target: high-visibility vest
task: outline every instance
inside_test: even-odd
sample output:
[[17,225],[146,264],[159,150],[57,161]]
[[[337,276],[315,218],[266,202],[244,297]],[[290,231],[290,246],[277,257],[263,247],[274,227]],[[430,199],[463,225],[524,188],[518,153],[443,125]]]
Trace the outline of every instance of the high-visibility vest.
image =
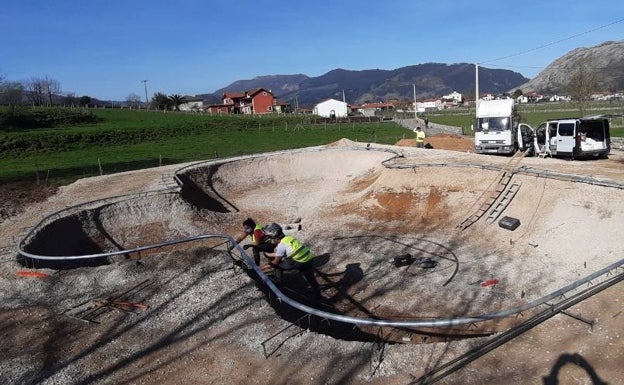
[[290,247],[291,251],[286,257],[300,263],[304,263],[309,261],[315,257],[311,250],[300,241],[291,236],[286,236],[279,242],[284,243]]
[[416,134],[416,141],[419,142],[423,142],[425,137],[425,135],[424,131],[417,131]]
[[261,224],[256,224],[255,229],[254,227],[254,232],[252,232],[251,237],[252,243],[256,243],[255,237],[254,234],[255,230],[260,230],[264,229],[264,226],[260,225]]

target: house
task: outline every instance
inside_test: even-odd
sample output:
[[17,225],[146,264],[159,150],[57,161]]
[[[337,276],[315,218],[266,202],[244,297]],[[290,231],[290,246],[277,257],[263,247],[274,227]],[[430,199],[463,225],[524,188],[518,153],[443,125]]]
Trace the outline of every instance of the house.
[[193,112],[203,111],[203,98],[197,97],[188,96],[184,96],[185,103],[179,105],[179,107],[178,107],[180,111],[195,111]]
[[213,105],[208,105],[204,107],[204,110],[210,113],[211,114],[217,115],[224,114],[230,114],[230,106],[222,104],[211,104]]
[[[262,114],[273,113],[277,104],[276,98],[271,91],[261,88],[256,89],[243,92],[227,92],[222,95],[222,104],[208,105],[205,109],[212,114]],[[286,105],[282,103],[278,109],[282,112]]]
[[273,112],[278,113],[292,113],[292,109],[290,103],[283,102],[281,101],[275,100],[275,102],[273,106]]
[[322,117],[335,118],[340,118],[348,116],[348,103],[333,99],[328,99],[324,101],[319,103],[314,106],[313,113]]
[[434,99],[428,99],[422,102],[416,102],[416,110],[419,112],[424,112],[427,110],[441,110],[445,107],[444,106],[443,102],[439,99],[438,99],[432,98]]
[[443,101],[449,101],[456,105],[461,103],[463,102],[463,98],[462,94],[454,90],[451,94],[442,96]]
[[[385,111],[390,110],[395,108],[393,104],[385,102],[379,102],[377,103],[365,103],[358,107],[357,106],[357,110],[362,113],[362,115],[370,117],[371,116],[375,116],[376,111]],[[355,107],[351,107],[352,111]]]

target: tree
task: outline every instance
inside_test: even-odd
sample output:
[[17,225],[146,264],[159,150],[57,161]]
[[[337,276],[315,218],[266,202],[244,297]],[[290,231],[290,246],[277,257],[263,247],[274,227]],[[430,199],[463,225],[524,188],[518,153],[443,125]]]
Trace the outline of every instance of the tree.
[[565,88],[570,97],[578,103],[581,115],[584,116],[585,111],[592,94],[596,92],[599,88],[600,81],[599,76],[596,72],[591,70],[591,63],[582,63],[578,60],[573,67],[575,68],[569,78],[569,82]]
[[126,101],[127,105],[131,108],[139,108],[141,105],[141,97],[135,93],[131,93],[126,97]]
[[79,102],[80,106],[87,107],[91,104],[92,100],[91,97],[87,96],[82,96],[81,98],[80,96]]
[[516,99],[521,96],[523,95],[523,91],[520,89],[516,89],[513,93],[513,98]]
[[75,95],[74,93],[67,93],[64,98],[63,100],[63,104],[69,106],[79,105],[79,100]]
[[45,101],[45,88],[42,79],[36,78],[33,77],[26,85],[26,89],[28,93],[27,95],[33,106],[43,106]]
[[33,77],[27,85],[26,88],[27,89],[29,98],[34,106],[54,105],[54,98],[60,94],[61,90],[60,84],[57,80],[46,77],[42,78]]
[[186,98],[184,96],[177,94],[173,94],[168,97],[176,111],[180,111],[179,106],[187,102]]
[[171,100],[164,94],[160,92],[156,92],[152,98],[151,103],[151,107],[156,109],[159,110],[169,110],[172,104]]
[[57,80],[46,77],[43,81],[44,81],[44,88],[47,98],[48,105],[53,105],[54,103],[53,97],[60,95],[61,91],[60,83]]
[[15,110],[15,109],[23,104],[24,87],[21,83],[17,82],[0,82],[0,104],[9,106],[11,110]]

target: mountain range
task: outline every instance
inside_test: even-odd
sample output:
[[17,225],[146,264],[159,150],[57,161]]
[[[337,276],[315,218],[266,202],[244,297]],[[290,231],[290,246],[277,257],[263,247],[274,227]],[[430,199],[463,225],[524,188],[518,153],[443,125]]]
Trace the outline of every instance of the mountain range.
[[[344,100],[351,104],[386,101],[392,99],[413,100],[414,96],[419,100],[442,96],[457,91],[469,97],[474,97],[475,87],[475,65],[468,63],[447,64],[439,63],[427,63],[403,67],[392,70],[373,69],[356,71],[338,68],[317,77],[310,77],[304,74],[282,75],[265,75],[246,80],[239,80],[210,94],[196,95],[203,98],[209,103],[219,103],[224,92],[242,92],[259,88],[270,89],[280,101],[289,103],[293,106],[310,107],[319,102],[331,98]],[[492,94],[511,93],[518,88],[525,92],[533,91],[541,93],[563,93],[572,73],[581,65],[589,71],[599,74],[600,84],[605,90],[613,88],[620,89],[624,88],[624,41],[618,42],[606,42],[591,48],[578,48],[555,60],[533,79],[528,79],[519,73],[509,70],[479,67],[479,92]]]
[[[455,91],[465,94],[474,95],[475,73],[475,65],[467,63],[451,64],[427,63],[388,70],[375,69],[354,71],[343,69],[335,69],[317,77],[310,77],[304,74],[288,75],[273,75],[259,76],[249,80],[239,80],[211,94],[198,95],[208,100],[218,102],[224,92],[240,92],[260,88],[268,89],[281,101],[287,102],[294,106],[311,106],[321,101],[331,98],[342,100],[344,91],[344,98],[348,103],[357,104],[368,102],[379,102],[393,99],[406,100],[413,100],[414,92],[419,100],[446,95]],[[509,70],[493,69],[479,67],[480,88],[483,92],[502,93],[527,82],[529,79],[518,73]]]

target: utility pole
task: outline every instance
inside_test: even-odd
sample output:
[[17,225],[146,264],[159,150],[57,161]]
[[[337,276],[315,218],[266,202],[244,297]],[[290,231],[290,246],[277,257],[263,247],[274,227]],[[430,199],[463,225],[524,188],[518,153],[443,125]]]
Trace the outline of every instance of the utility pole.
[[415,119],[417,119],[417,111],[416,94],[416,88],[415,84],[413,84],[414,102],[414,107]]
[[475,63],[475,105],[479,98],[479,67],[478,63]]
[[146,104],[147,105],[149,104],[147,90],[147,84],[148,80],[143,80],[140,82],[144,83],[145,94],[145,98]]

